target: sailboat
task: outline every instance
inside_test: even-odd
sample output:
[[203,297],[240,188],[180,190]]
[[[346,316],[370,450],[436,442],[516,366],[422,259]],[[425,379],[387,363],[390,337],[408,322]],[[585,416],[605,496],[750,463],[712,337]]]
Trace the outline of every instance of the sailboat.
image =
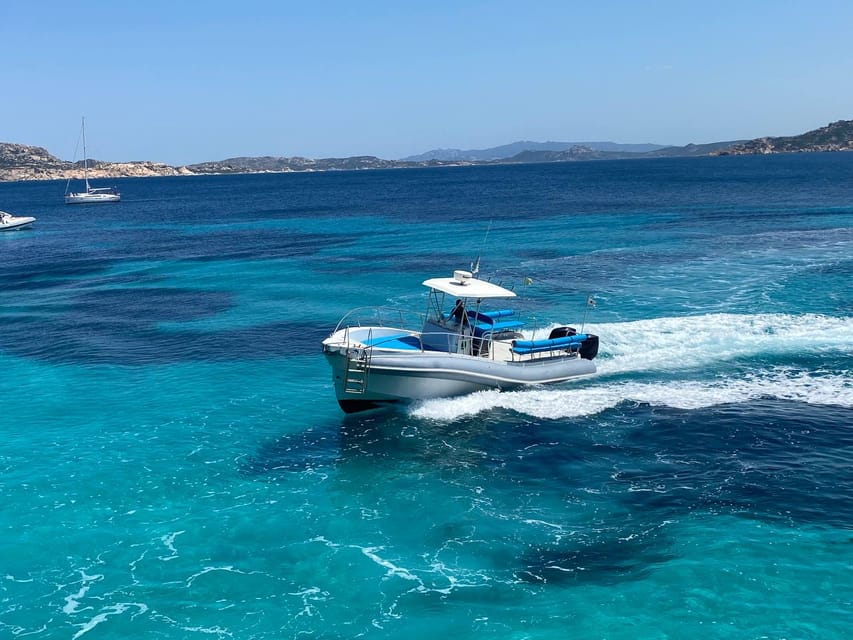
[[64,199],[66,204],[89,204],[119,202],[121,197],[119,192],[114,187],[100,188],[91,188],[88,177],[88,163],[86,150],[85,127],[85,118],[82,118],[82,135],[83,149],[84,171],[85,191],[79,192],[69,192],[70,178],[67,183]]

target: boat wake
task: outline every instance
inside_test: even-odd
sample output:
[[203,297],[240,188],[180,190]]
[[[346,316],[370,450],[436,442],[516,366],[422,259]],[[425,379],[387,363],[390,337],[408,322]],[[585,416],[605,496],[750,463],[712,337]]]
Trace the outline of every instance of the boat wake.
[[543,389],[509,392],[486,391],[456,398],[428,400],[413,406],[410,411],[413,416],[426,419],[451,420],[495,409],[505,409],[543,419],[553,419],[592,416],[626,402],[683,409],[699,409],[722,404],[745,402],[762,398],[770,398],[853,408],[853,381],[848,377],[837,375],[818,376],[809,373],[780,370],[768,373],[750,375],[740,379],[721,380],[708,382],[688,381],[611,383],[579,389]]
[[839,318],[810,314],[803,315],[773,314],[740,315],[734,314],[711,314],[700,316],[666,318],[586,326],[585,330],[600,336],[600,357],[596,362],[600,374],[610,374],[647,371],[652,372],[683,370],[712,363],[752,357],[836,353],[853,354],[853,317]]
[[[790,355],[845,357],[853,352],[853,319],[812,315],[796,316],[780,314],[741,315],[715,314],[698,317],[672,318],[587,326],[586,330],[601,336],[602,351],[596,378],[567,387],[547,387],[509,392],[486,391],[456,398],[425,401],[412,406],[411,415],[424,419],[451,420],[495,409],[505,409],[539,418],[554,419],[595,415],[624,403],[638,403],[689,410],[766,398],[853,408],[853,380],[847,370],[815,371],[791,365],[769,367],[765,364],[744,373],[743,361],[751,357],[778,359]],[[721,365],[735,360],[742,362],[734,375]],[[703,377],[697,380],[697,369]]]

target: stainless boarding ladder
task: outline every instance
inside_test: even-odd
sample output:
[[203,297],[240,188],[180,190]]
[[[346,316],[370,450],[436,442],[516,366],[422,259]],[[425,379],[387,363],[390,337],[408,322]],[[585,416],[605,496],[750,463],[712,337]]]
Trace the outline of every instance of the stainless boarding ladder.
[[[347,335],[346,344],[347,342],[345,370],[344,391],[349,394],[364,394],[366,390],[370,366],[371,351],[370,347],[350,347]],[[372,333],[372,331],[369,335],[368,342]]]

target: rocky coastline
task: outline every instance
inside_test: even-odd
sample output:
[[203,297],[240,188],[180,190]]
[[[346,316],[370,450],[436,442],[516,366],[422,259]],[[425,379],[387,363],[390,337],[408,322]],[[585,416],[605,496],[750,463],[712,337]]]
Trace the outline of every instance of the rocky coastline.
[[[314,159],[302,157],[240,157],[177,167],[154,161],[109,162],[88,160],[88,172],[90,179],[109,178],[260,173],[277,173],[405,168],[494,164],[586,161],[637,158],[684,157],[811,152],[853,151],[853,120],[841,120],[797,136],[759,138],[747,141],[723,142],[699,145],[689,144],[682,147],[664,147],[646,152],[596,150],[583,146],[573,146],[562,151],[536,150],[522,151],[510,157],[488,160],[386,160],[373,156]],[[58,159],[42,147],[0,142],[0,182],[81,179],[84,174],[83,162],[71,162]]]
[[823,127],[797,136],[781,137],[764,137],[737,144],[729,148],[716,151],[714,155],[760,155],[784,153],[823,152],[853,151],[853,121],[840,120]]
[[[470,162],[426,161],[405,161],[385,160],[372,156],[361,156],[342,158],[313,159],[301,157],[241,157],[176,167],[164,163],[151,161],[108,162],[92,159],[88,160],[88,174],[91,179],[137,177],[209,175],[256,173],[275,173],[402,168],[475,164]],[[84,167],[82,161],[74,163],[58,159],[43,148],[13,143],[0,143],[0,182],[19,181],[83,179]]]
[[[0,181],[23,181],[81,179],[84,175],[83,161],[76,163],[60,160],[41,147],[10,143],[0,143]],[[88,164],[88,173],[90,178],[144,177],[159,176],[193,175],[193,172],[183,167],[173,167],[164,163],[149,161],[120,162],[112,163],[90,160]]]

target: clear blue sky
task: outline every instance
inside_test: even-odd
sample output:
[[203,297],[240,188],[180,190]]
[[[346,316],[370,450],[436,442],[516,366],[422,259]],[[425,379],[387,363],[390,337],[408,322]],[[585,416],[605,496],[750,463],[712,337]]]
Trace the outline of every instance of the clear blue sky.
[[484,148],[520,140],[645,142],[683,144],[801,133],[839,119],[853,119],[853,3],[846,0],[775,1],[527,1],[401,0],[184,2],[180,0],[104,1],[3,0],[0,4],[0,141],[43,146],[60,158],[73,159],[81,115],[86,115],[89,156],[112,161],[147,159],[180,164],[245,155],[268,155],[320,157],[363,155],[397,158],[439,147]]

